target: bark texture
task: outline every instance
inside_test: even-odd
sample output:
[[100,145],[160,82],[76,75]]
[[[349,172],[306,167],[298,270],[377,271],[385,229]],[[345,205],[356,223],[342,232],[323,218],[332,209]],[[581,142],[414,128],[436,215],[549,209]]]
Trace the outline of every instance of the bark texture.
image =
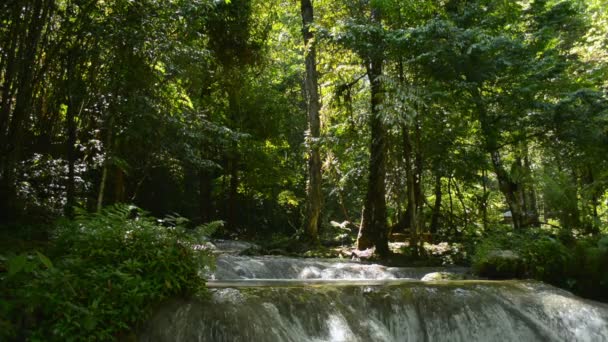
[[310,28],[314,21],[314,14],[311,0],[301,0],[301,12],[303,24],[303,34],[305,45],[305,62],[306,70],[305,85],[309,130],[309,147],[307,193],[307,200],[306,231],[308,238],[315,242],[318,241],[318,229],[320,222],[320,216],[322,204],[322,191],[321,184],[322,180],[321,169],[321,160],[318,142],[320,135],[320,116],[319,118],[320,105],[318,91],[318,78],[316,66],[316,53],[314,35]]

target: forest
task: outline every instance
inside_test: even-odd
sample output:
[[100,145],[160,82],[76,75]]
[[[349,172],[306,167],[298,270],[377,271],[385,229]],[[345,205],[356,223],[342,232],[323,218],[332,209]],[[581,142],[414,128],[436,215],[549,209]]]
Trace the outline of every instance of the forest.
[[[126,339],[154,304],[178,294],[209,293],[197,269],[213,263],[211,253],[194,248],[201,240],[224,239],[255,242],[266,253],[305,257],[354,257],[397,266],[462,265],[490,278],[535,278],[595,300],[608,301],[608,2],[604,0],[87,0],[5,0],[0,3],[0,332],[1,340],[80,340],[84,330],[92,340]],[[70,283],[83,290],[62,291]]]

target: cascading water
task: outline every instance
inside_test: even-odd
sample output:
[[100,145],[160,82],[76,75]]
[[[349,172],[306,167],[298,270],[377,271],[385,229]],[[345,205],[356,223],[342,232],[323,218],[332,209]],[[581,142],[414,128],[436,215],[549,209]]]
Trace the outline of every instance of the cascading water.
[[375,280],[382,279],[420,279],[425,275],[433,272],[448,271],[452,273],[463,274],[468,270],[466,268],[458,267],[447,268],[443,267],[413,267],[409,268],[401,267],[387,267],[375,264],[366,264],[338,259],[308,259],[273,256],[252,256],[220,255],[217,259],[217,269],[209,275],[208,279],[215,280],[258,279],[329,279],[371,279]]
[[[211,298],[204,300],[175,300],[168,303],[155,314],[141,334],[141,341],[440,341],[608,341],[608,305],[581,299],[566,292],[538,282],[528,281],[498,281],[468,280],[425,282],[418,280],[426,273],[446,270],[438,269],[393,268],[327,259],[302,259],[279,257],[244,257],[222,254],[218,259],[218,267],[210,277]],[[448,271],[463,274],[467,269],[457,268]]]

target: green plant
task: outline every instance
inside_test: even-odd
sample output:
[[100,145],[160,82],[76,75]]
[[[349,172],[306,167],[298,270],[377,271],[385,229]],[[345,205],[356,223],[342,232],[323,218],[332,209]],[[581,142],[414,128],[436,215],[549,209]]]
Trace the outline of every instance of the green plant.
[[528,276],[558,285],[565,286],[567,278],[565,272],[571,263],[572,255],[571,251],[558,240],[547,236],[542,236],[525,244],[522,252],[526,265],[526,271]]
[[608,300],[608,237],[604,236],[587,237],[574,241],[571,236],[566,236],[564,231],[560,232],[560,239],[554,237],[547,232],[542,230],[521,232],[496,232],[485,237],[477,246],[473,260],[473,268],[478,274],[498,278],[523,277],[545,281],[554,285],[566,288],[582,296],[602,300]]
[[198,241],[196,230],[186,229],[186,220],[173,220],[174,225],[167,227],[137,208],[124,205],[117,205],[104,209],[100,214],[83,214],[74,221],[65,221],[58,224],[48,253],[50,259],[36,251],[37,260],[30,255],[18,255],[7,260],[8,272],[1,286],[3,291],[3,310],[11,320],[12,329],[6,332],[7,338],[37,340],[111,340],[120,333],[132,329],[146,318],[152,307],[161,301],[172,296],[195,295],[205,295],[204,280],[200,273],[203,268],[211,265],[212,257],[205,251],[194,247]]
[[604,236],[597,238],[591,238],[583,239],[577,242],[573,249],[574,258],[569,270],[569,276],[571,280],[570,287],[576,292],[588,297],[595,298],[602,300],[608,300],[608,246],[606,243],[608,240],[608,236]]

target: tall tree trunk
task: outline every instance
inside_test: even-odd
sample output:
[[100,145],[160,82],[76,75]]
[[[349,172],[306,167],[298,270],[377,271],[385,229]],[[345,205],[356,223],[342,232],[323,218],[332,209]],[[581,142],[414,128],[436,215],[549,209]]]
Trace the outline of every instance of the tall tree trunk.
[[[11,88],[11,78],[9,74],[9,83],[4,85],[5,89],[13,89],[12,94],[3,94],[2,112],[0,114],[0,132],[2,136],[3,150],[0,159],[0,210],[5,216],[0,219],[9,219],[18,211],[16,182],[17,178],[16,169],[21,158],[26,122],[31,110],[34,96],[34,72],[37,65],[38,47],[45,23],[52,7],[52,1],[42,0],[36,0],[22,6],[15,6],[15,11],[23,11],[25,20],[16,37],[17,41],[13,47],[17,50],[14,67],[9,72],[16,72]],[[5,97],[15,95],[14,107],[11,103],[12,99]],[[13,112],[7,116],[6,112],[11,112],[11,108]]]
[[125,174],[123,170],[117,165],[114,168],[114,183],[113,181],[114,187],[114,199],[113,203],[124,203],[125,199]]
[[110,164],[111,154],[113,141],[112,118],[110,115],[107,120],[107,134],[105,148],[105,154],[102,171],[102,176],[100,181],[99,190],[97,198],[96,211],[101,212],[104,202],[104,196],[105,194]]
[[104,195],[107,181],[108,167],[108,162],[104,160],[104,163],[102,171],[102,175],[99,188],[96,207],[96,212],[100,213],[103,207],[104,197]]
[[76,151],[75,146],[77,138],[77,132],[76,117],[81,115],[84,104],[84,100],[83,95],[84,83],[77,71],[77,66],[79,50],[74,47],[69,53],[68,57],[67,76],[66,81],[68,109],[66,115],[66,157],[68,164],[68,171],[66,189],[66,204],[64,210],[65,215],[69,218],[74,217],[74,207],[76,203],[75,184],[75,173]]
[[527,225],[535,227],[539,227],[540,225],[539,213],[538,208],[536,192],[534,186],[534,182],[531,180],[532,176],[532,169],[527,144],[524,148],[524,153],[523,164],[525,171],[530,179],[528,182],[528,188],[525,195],[526,206],[527,210],[526,216],[527,220]]
[[423,245],[424,239],[420,239],[425,232],[426,228],[425,216],[423,214],[423,208],[425,203],[424,192],[423,194],[422,183],[423,161],[421,146],[421,138],[422,134],[420,129],[421,125],[418,113],[415,114],[414,133],[414,144],[412,146],[414,149],[414,189],[416,209],[416,220],[415,224],[418,232],[419,242],[419,251],[423,251]]
[[229,165],[230,178],[228,194],[228,208],[226,224],[228,229],[232,231],[236,228],[237,224],[237,206],[238,186],[239,182],[238,177],[238,156],[234,156],[230,158]]
[[499,151],[495,150],[490,153],[492,162],[499,184],[499,188],[504,196],[512,216],[512,221],[514,229],[518,230],[524,228],[524,213],[520,201],[517,197],[518,189],[518,184],[510,180],[510,176],[502,164],[502,163]]
[[410,240],[410,246],[415,256],[419,255],[418,245],[420,240],[420,234],[418,212],[416,176],[415,165],[413,153],[413,148],[408,127],[404,124],[402,127],[402,132],[404,156],[406,166],[407,192],[408,203],[407,212],[409,216]]
[[308,142],[309,148],[307,194],[307,200],[306,231],[308,238],[315,242],[318,241],[318,229],[320,222],[320,215],[322,204],[322,191],[321,184],[322,180],[321,169],[321,160],[318,142],[320,135],[320,116],[319,118],[320,105],[318,91],[318,77],[316,67],[316,52],[314,36],[311,27],[314,21],[314,17],[313,6],[310,0],[301,0],[301,11],[303,26],[302,30],[305,44],[305,63],[306,67],[305,90],[307,102],[307,106],[309,130]]
[[202,168],[199,172],[199,212],[201,223],[211,222],[212,218],[212,214],[213,210],[212,203],[212,173]]
[[454,185],[456,192],[457,197],[463,209],[464,228],[466,229],[467,225],[468,227],[468,222],[469,222],[467,209],[464,200],[464,196],[460,189],[456,180],[454,180]]
[[431,221],[430,228],[430,232],[434,237],[438,230],[441,211],[442,196],[441,185],[441,175],[438,171],[435,176],[435,186],[434,188],[435,200],[433,208]]
[[[380,107],[383,103],[384,96],[380,76],[382,75],[383,59],[382,52],[378,51],[366,62],[367,73],[371,84],[371,113],[370,117],[371,137],[370,157],[368,187],[364,207],[363,217],[357,240],[357,248],[361,250],[375,246],[377,253],[382,257],[389,255],[386,215],[385,183],[386,165],[386,130],[381,119]],[[381,25],[381,17],[378,8],[371,8],[371,23]]]
[[478,117],[483,135],[485,148],[490,155],[493,168],[498,180],[500,190],[503,194],[512,215],[513,227],[517,230],[522,229],[525,225],[523,208],[518,197],[519,184],[513,181],[504,167],[501,158],[497,141],[497,133],[490,122],[481,94],[480,86],[472,89],[471,95],[475,104]]
[[483,192],[481,204],[482,217],[483,223],[483,227],[484,231],[487,231],[488,227],[488,202],[489,194],[487,190],[487,172],[484,168],[484,170],[482,170],[482,180]]
[[450,175],[448,179],[448,187],[449,211],[450,212],[449,219],[449,226],[450,232],[452,232],[455,236],[458,231],[455,226],[454,219],[455,215],[454,213],[454,209],[452,191],[452,185],[453,177]]
[[68,164],[68,171],[66,189],[66,202],[64,210],[65,214],[68,218],[72,218],[74,215],[74,207],[76,202],[75,197],[75,164],[76,154],[75,150],[76,136],[76,126],[75,119],[77,110],[75,102],[70,94],[70,98],[68,108],[66,115],[66,156]]
[[[2,97],[0,104],[0,156],[4,157],[6,153],[7,141],[7,131],[10,118],[11,109],[14,97],[14,81],[17,67],[18,53],[18,49],[17,49],[21,25],[23,24],[20,19],[21,8],[18,6],[14,6],[13,11],[13,16],[11,20],[11,26],[10,43],[6,45],[7,49],[5,53],[7,54],[6,61],[3,61],[2,69],[0,70],[3,74]],[[2,171],[0,168],[0,174]]]

